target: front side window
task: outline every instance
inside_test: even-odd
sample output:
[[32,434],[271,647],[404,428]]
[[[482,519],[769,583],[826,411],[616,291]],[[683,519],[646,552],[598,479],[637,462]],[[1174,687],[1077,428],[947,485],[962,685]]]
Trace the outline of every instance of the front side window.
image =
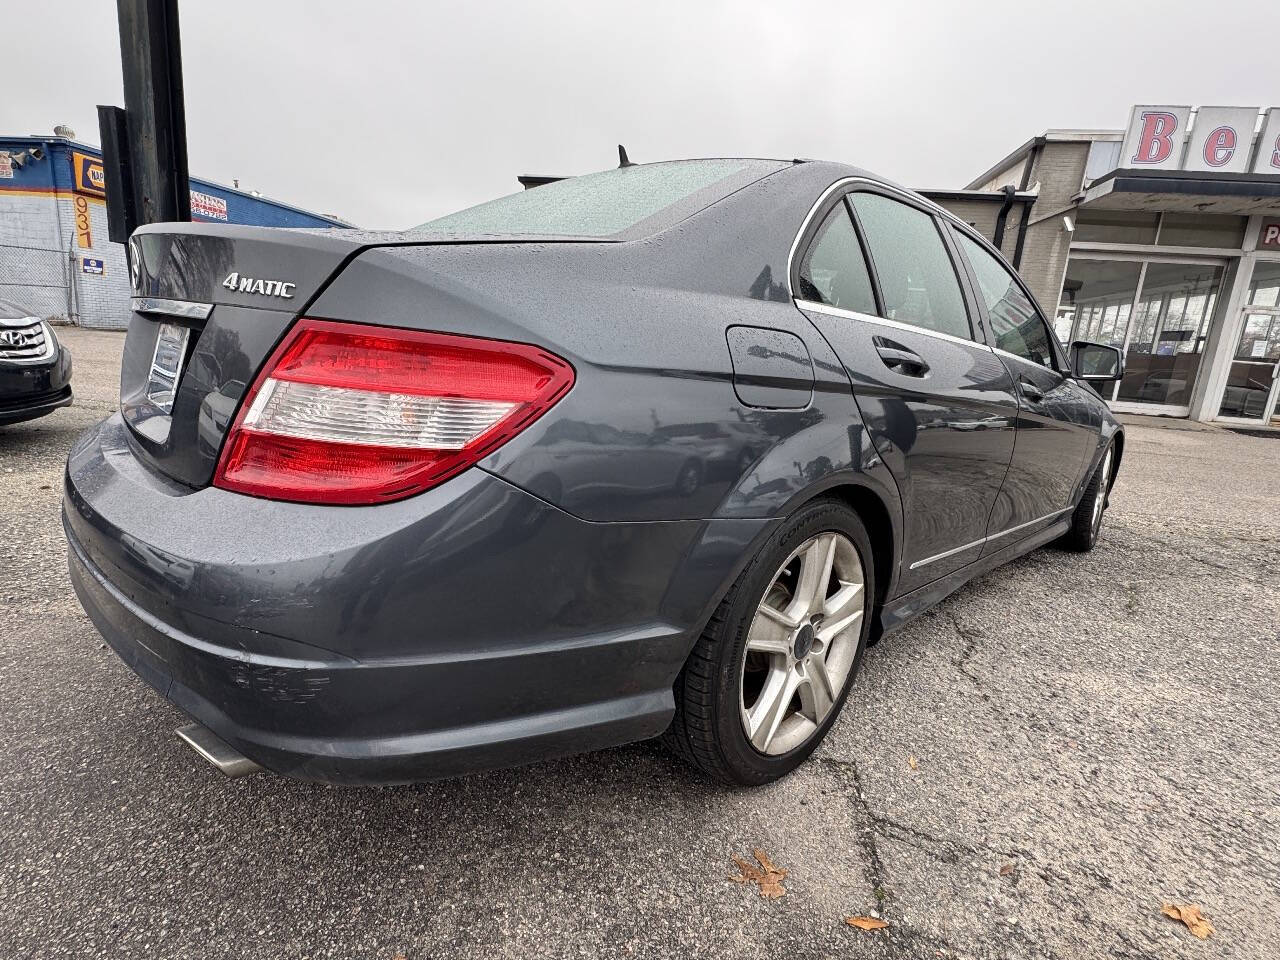
[[851,195],[851,201],[865,234],[884,300],[884,315],[888,319],[961,338],[973,339],[959,283],[951,260],[933,217],[916,208],[878,194],[857,193]]
[[[1050,369],[1055,367],[1048,328],[1030,298],[1003,264],[967,235],[956,231],[960,244],[976,275],[980,294],[986,310],[996,346],[1000,349]],[[1103,312],[1099,323],[1113,329],[1120,320],[1118,307]],[[1122,322],[1128,323],[1127,307]]]
[[876,306],[868,269],[851,220],[843,203],[839,203],[828,216],[812,242],[800,266],[798,292],[802,299],[860,313],[875,314]]

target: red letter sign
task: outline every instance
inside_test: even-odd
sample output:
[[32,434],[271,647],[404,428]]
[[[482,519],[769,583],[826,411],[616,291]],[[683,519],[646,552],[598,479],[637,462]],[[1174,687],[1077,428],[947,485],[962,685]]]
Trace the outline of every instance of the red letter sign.
[[1161,164],[1170,157],[1173,149],[1173,137],[1178,125],[1177,118],[1174,114],[1165,112],[1144,112],[1141,116],[1143,124],[1138,147],[1131,162],[1141,164]]
[[1203,155],[1205,163],[1212,167],[1220,167],[1229,163],[1235,152],[1237,140],[1236,131],[1228,126],[1220,126],[1209,133],[1204,145]]
[[1259,146],[1251,172],[1266,174],[1280,174],[1280,107],[1274,107],[1268,111],[1259,138]]

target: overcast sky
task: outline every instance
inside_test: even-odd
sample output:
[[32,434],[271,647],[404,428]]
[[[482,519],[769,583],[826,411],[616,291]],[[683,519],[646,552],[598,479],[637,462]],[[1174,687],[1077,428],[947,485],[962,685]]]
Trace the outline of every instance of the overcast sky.
[[[915,187],[960,187],[1026,139],[1050,127],[1122,127],[1134,102],[1269,106],[1280,99],[1275,59],[1255,39],[1280,29],[1279,0],[1198,0],[987,3],[952,0],[806,3],[633,0],[629,2],[417,3],[187,0],[180,5],[190,173],[338,215],[366,227],[404,227],[517,189],[516,174],[577,174],[617,164],[615,144],[623,142],[636,162],[695,156],[813,157],[851,162]],[[6,32],[0,134],[48,133],[56,122],[72,125],[81,140],[98,143],[95,103],[122,104],[116,5],[108,0],[72,4],[0,0]]]

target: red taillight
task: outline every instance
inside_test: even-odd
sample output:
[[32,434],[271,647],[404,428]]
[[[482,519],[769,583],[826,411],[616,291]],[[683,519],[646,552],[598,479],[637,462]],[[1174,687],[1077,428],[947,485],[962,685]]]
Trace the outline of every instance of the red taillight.
[[251,388],[226,439],[214,479],[215,486],[242,493],[282,500],[336,504],[374,504],[399,499],[424,491],[472,465],[525,428],[564,395],[575,381],[572,367],[564,360],[533,345],[303,318],[274,352]]

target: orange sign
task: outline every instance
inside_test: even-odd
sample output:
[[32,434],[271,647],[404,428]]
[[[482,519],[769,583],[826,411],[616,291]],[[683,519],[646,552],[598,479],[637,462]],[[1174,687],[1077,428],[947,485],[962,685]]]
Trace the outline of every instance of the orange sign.
[[89,202],[85,197],[77,195],[74,199],[75,223],[78,246],[84,249],[92,249],[92,242],[90,208]]
[[73,152],[74,180],[74,190],[96,196],[104,197],[106,192],[104,168],[101,159],[77,152]]

